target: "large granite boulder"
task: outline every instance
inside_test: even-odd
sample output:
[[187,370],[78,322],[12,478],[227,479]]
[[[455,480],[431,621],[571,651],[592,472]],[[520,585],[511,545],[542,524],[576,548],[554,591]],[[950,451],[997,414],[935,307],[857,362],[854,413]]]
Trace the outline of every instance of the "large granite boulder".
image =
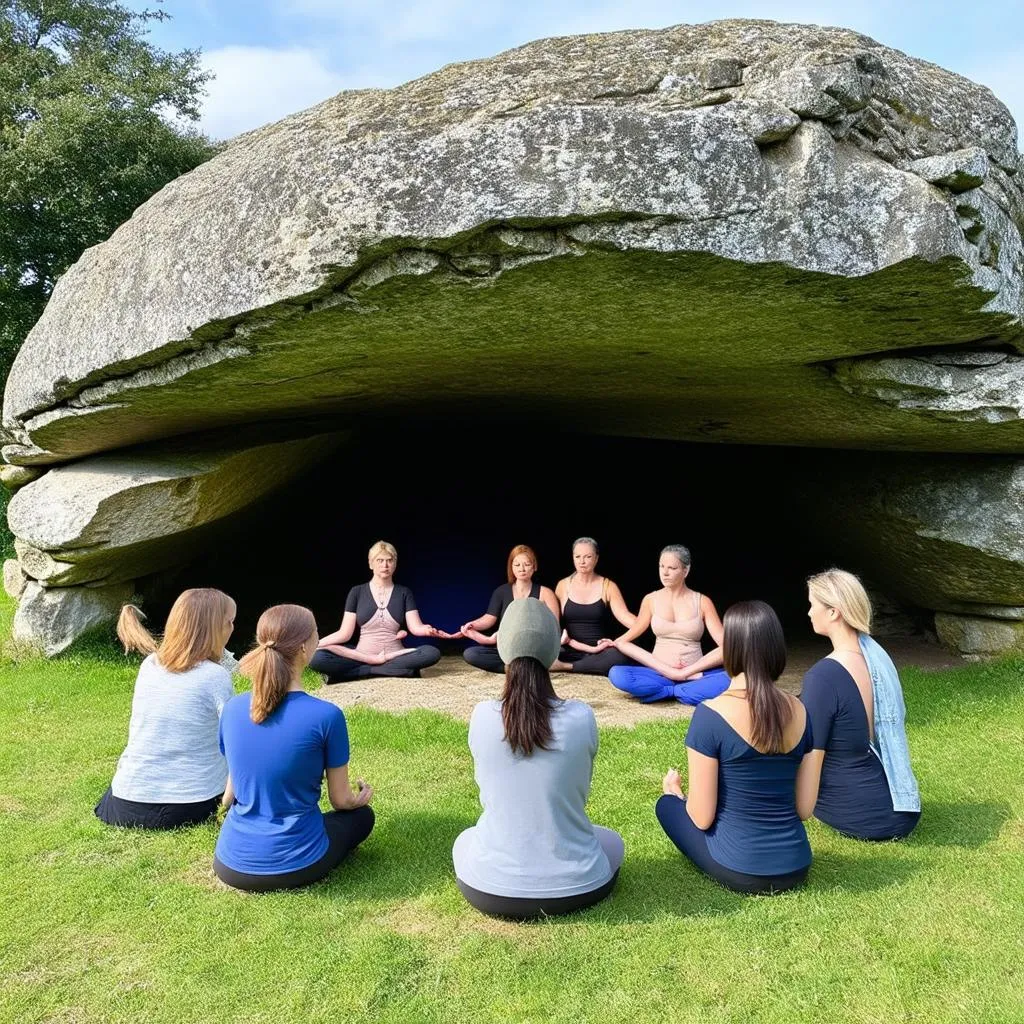
[[[482,407],[503,394],[507,370],[515,366],[521,392],[538,408],[565,415],[572,365],[601,365],[598,397],[618,400],[603,429],[700,440],[711,429],[722,440],[808,444],[824,419],[848,444],[989,451],[1024,447],[1022,422],[942,424],[831,386],[819,366],[879,351],[1014,340],[1020,327],[1022,202],[1014,121],[988,90],[847,30],[747,21],[546,40],[486,60],[453,66],[394,90],[350,92],[235,141],[217,158],[167,186],[66,274],[18,358],[5,395],[6,457],[16,462],[53,462],[193,429],[315,409],[352,417],[367,410],[422,408],[425,394],[443,394],[447,408]],[[785,416],[769,409],[781,392],[788,396]]]
[[236,513],[287,483],[336,450],[345,434],[327,433],[284,440],[246,443],[244,438],[204,443],[199,439],[162,442],[132,451],[100,455],[52,469],[17,491],[10,501],[8,515],[19,559],[4,562],[4,589],[21,599],[12,630],[14,639],[51,656],[64,650],[78,636],[111,620],[132,594],[135,580],[195,558],[229,531]]
[[52,657],[64,651],[79,637],[103,626],[115,619],[123,605],[133,597],[132,583],[120,583],[99,587],[77,586],[52,589],[31,581],[22,594],[12,627],[12,638],[16,643],[38,651],[48,657]]
[[22,568],[28,576],[49,587],[107,584],[132,580],[180,562],[200,543],[211,527],[270,493],[332,453],[345,438],[340,433],[238,447],[221,439],[214,448],[186,441],[153,445],[144,450],[95,456],[53,469],[17,492],[9,502],[8,517]]
[[820,522],[826,523],[837,548],[857,563],[871,566],[871,576],[886,593],[911,605],[957,615],[1005,620],[1024,620],[1024,459],[1001,457],[913,457],[890,459],[848,455],[841,463],[841,470],[824,487],[821,480],[811,483],[802,500],[811,503]]
[[[396,89],[350,92],[233,141],[218,157],[167,186],[66,274],[16,360],[4,399],[5,459],[27,467],[72,462],[23,488],[13,515],[23,571],[45,584],[126,577],[131,565],[96,541],[89,556],[73,560],[63,539],[40,540],[45,514],[31,509],[35,495],[58,495],[78,459],[182,434],[316,414],[344,429],[368,415],[499,416],[513,380],[518,413],[606,432],[679,439],[1013,455],[1024,450],[1016,349],[1021,339],[1024,207],[1015,123],[989,90],[847,30],[754,21],[726,22],[540,41],[490,59],[452,66]],[[916,592],[933,609],[940,603],[923,584]]]

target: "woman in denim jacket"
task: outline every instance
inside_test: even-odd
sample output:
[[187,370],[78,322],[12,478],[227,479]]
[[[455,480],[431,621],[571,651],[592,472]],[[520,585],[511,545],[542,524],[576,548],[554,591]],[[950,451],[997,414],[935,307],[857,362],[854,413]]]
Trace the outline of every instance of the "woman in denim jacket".
[[807,710],[813,734],[813,762],[819,782],[814,816],[845,835],[863,840],[889,840],[907,837],[920,819],[920,796],[911,767],[905,728],[905,708],[899,678],[891,659],[870,636],[871,603],[858,577],[842,570],[832,569],[808,579],[809,616],[813,631],[830,639],[833,652],[815,664],[804,676],[801,698]]

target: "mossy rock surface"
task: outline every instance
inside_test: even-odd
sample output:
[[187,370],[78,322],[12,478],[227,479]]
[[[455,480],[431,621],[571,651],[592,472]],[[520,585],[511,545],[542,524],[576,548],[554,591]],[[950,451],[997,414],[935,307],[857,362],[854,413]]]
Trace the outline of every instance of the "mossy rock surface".
[[[1020,334],[1022,266],[1015,125],[988,90],[847,30],[725,20],[706,25],[543,40],[487,60],[452,66],[396,89],[348,93],[232,142],[220,156],[169,185],[64,276],[7,382],[4,416],[10,462],[50,463],[175,434],[280,416],[329,412],[344,420],[441,404],[474,415],[503,397],[511,380],[539,414],[575,418],[590,397],[603,405],[593,429],[670,437],[813,445],[825,430],[837,445],[1016,452],[1024,445],[1019,423],[944,420],[834,386],[829,368],[864,355],[928,347],[1015,344]],[[932,183],[935,161],[968,151],[973,188],[956,193]],[[580,367],[593,371],[590,396],[578,397]]]
[[[395,89],[350,92],[231,142],[219,156],[167,186],[65,274],[16,360],[3,401],[4,458],[21,466],[61,466],[17,492],[13,521],[30,587],[117,580],[173,563],[224,504],[223,486],[207,485],[185,515],[175,501],[145,501],[145,536],[105,529],[104,508],[125,518],[146,493],[129,469],[142,447],[159,494],[177,485],[180,436],[209,432],[211,452],[244,447],[240,431],[258,429],[295,439],[295,423],[317,421],[309,432],[344,431],[385,418],[415,424],[437,414],[482,425],[514,413],[532,423],[638,437],[970,455],[936,484],[950,499],[931,508],[900,479],[873,532],[851,526],[850,536],[902,568],[899,592],[927,609],[1024,604],[1024,558],[997,529],[960,539],[931,519],[955,520],[976,481],[995,516],[1009,516],[1017,499],[1016,472],[997,469],[1024,451],[1024,361],[1019,353],[1024,287],[1024,206],[1015,126],[1005,107],[984,87],[843,29],[733,19],[704,25],[542,40],[486,60],[454,65]],[[104,501],[65,537],[43,539],[48,503],[77,508],[100,491]]]

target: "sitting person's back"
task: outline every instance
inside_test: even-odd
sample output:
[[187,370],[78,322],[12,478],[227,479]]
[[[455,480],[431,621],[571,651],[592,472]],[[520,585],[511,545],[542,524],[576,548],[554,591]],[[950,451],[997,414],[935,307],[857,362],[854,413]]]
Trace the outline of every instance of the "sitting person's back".
[[488,701],[477,705],[470,720],[469,739],[483,812],[475,828],[456,849],[456,875],[470,886],[490,893],[521,897],[558,897],[589,891],[611,879],[612,871],[585,811],[598,742],[596,722],[590,706],[577,700],[554,703],[550,714],[551,738],[544,749],[536,749],[528,756],[513,752],[505,737],[501,701]]
[[128,740],[108,789],[95,808],[96,816],[109,825],[155,829],[168,829],[200,823],[215,815],[227,778],[227,766],[218,745],[218,727],[221,710],[234,694],[230,673],[219,662],[225,655],[224,646],[233,629],[235,603],[219,590],[201,588],[183,591],[170,610],[163,638],[159,643],[142,624],[142,614],[134,605],[124,605],[118,623],[118,635],[126,650],[148,654],[140,666],[133,694]]
[[255,722],[251,718],[253,693],[239,694],[228,703],[222,715],[221,734],[225,750],[229,752],[233,802],[219,835],[217,857],[236,871],[264,875],[303,869],[318,860],[329,847],[319,802],[325,765],[348,764],[349,748],[345,718],[339,707],[299,690],[286,693],[267,720]]
[[227,775],[226,764],[216,742],[220,711],[235,696],[230,675],[218,664],[207,660],[175,673],[162,665],[157,654],[148,655],[140,667],[134,691],[128,743],[118,763],[111,786],[113,792],[124,799],[161,803],[189,803],[221,796]]
[[723,660],[731,682],[725,693],[697,707],[687,733],[689,793],[683,794],[680,775],[674,768],[664,777],[663,794],[656,807],[657,818],[671,841],[702,871],[730,889],[748,893],[773,893],[795,888],[805,880],[812,858],[803,823],[813,805],[807,786],[811,731],[802,705],[775,685],[785,666],[786,653],[781,625],[771,607],[757,600],[732,606],[723,620]]
[[815,632],[830,638],[834,652],[814,665],[804,676],[801,696],[812,726],[815,770],[821,774],[813,814],[824,823],[855,839],[884,840],[906,837],[921,818],[917,785],[910,767],[904,722],[905,712],[898,676],[888,656],[870,637],[871,603],[858,578],[835,568],[808,580],[811,625]]
[[486,913],[519,919],[564,913],[594,904],[611,892],[625,851],[619,834],[591,824],[585,810],[598,743],[596,720],[588,704],[559,700],[553,690],[547,666],[554,660],[560,647],[557,619],[541,601],[527,599],[513,601],[499,626],[498,650],[507,667],[503,700],[477,704],[471,719],[469,737],[483,812],[477,824],[458,836],[452,852],[458,886],[472,905]]
[[[751,732],[745,697],[727,692],[697,707],[686,736],[686,746],[718,761],[718,784],[717,807],[713,824],[705,831],[709,851],[717,862],[735,871],[756,875],[777,875],[804,870],[811,862],[811,852],[805,829],[795,807],[796,776],[804,755],[810,750],[811,734],[806,715],[797,707],[783,735],[780,752],[761,752],[746,738]],[[729,709],[728,703],[741,701],[742,705]]]
[[[241,673],[253,680],[253,692],[239,695],[226,704],[220,721],[220,744],[228,763],[229,777],[223,800],[229,809],[219,835],[214,858],[214,871],[226,884],[249,891],[268,891],[301,887],[322,879],[370,834],[375,820],[369,802],[373,791],[360,781],[357,793],[348,784],[349,744],[346,720],[341,708],[303,692],[301,674],[316,649],[318,639],[313,614],[301,606],[283,605],[266,610],[257,626],[257,645],[241,662]],[[318,806],[325,773],[332,812],[324,815]]]

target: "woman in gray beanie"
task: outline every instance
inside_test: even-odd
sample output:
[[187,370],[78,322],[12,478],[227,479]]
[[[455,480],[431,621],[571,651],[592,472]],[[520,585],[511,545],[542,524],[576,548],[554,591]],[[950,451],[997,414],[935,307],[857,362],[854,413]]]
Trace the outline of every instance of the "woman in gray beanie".
[[506,665],[506,681],[501,700],[477,704],[470,719],[469,740],[483,812],[476,825],[460,834],[452,848],[456,879],[461,892],[474,907],[489,915],[519,919],[563,914],[596,904],[612,891],[625,851],[619,833],[590,823],[585,811],[598,744],[597,722],[588,703],[557,698],[547,669],[559,653],[559,626],[553,614],[541,601],[528,598],[512,601],[498,628],[497,651]]

